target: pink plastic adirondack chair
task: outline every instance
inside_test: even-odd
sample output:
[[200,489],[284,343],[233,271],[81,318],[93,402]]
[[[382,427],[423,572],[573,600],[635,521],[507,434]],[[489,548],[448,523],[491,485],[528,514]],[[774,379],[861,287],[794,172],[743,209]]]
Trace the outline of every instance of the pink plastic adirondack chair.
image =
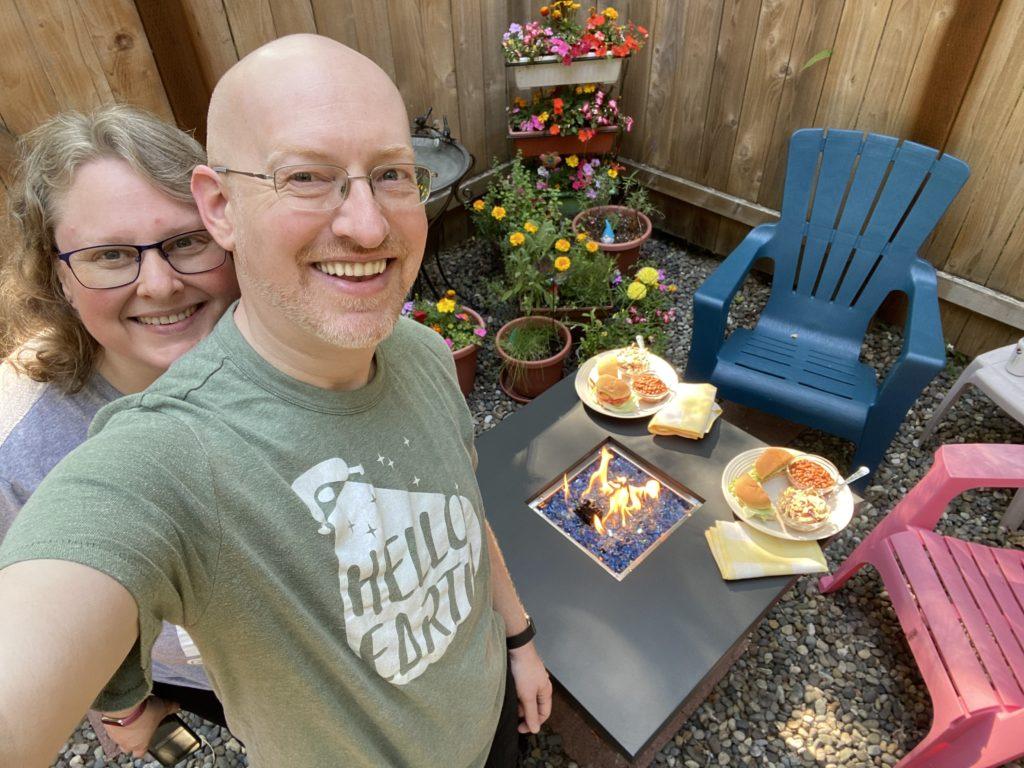
[[897,768],[983,768],[1002,765],[1024,753],[1024,552],[987,547],[939,535],[933,530],[949,502],[964,491],[976,487],[1024,487],[1024,445],[958,444],[939,447],[931,470],[858,546],[832,576],[825,576],[818,582],[823,593],[839,589],[857,570],[869,563],[878,569],[933,701],[933,725],[925,738],[897,764]]

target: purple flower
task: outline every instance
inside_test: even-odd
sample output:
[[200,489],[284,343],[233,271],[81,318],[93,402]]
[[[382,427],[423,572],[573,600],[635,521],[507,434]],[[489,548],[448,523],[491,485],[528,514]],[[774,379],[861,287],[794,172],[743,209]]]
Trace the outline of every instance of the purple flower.
[[520,24],[512,22],[510,25],[508,32],[511,34],[518,34],[522,32],[522,27]]
[[612,281],[613,285],[618,285],[622,282],[623,278],[621,274],[617,271],[616,271]]
[[660,269],[656,272],[658,272],[658,278],[659,282],[664,281],[666,276],[664,270]]
[[408,301],[403,305],[402,314],[407,315],[413,310],[414,302],[412,301]]
[[474,329],[473,333],[482,338],[485,337],[487,332],[485,328],[479,327]]
[[449,338],[445,338],[445,342],[448,346],[448,347],[453,349],[454,345],[453,341]]
[[543,166],[539,166],[537,170],[537,174],[542,177],[546,178],[550,175],[548,169]]
[[539,190],[544,190],[548,188],[548,186],[545,182],[539,181],[536,184],[536,189]]
[[596,191],[592,189],[588,189],[585,194],[590,199],[596,199],[597,195]]

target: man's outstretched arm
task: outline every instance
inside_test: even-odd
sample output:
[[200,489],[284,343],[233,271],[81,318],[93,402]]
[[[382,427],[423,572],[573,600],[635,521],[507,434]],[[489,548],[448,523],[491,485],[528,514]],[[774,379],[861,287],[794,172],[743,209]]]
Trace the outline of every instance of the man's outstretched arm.
[[0,571],[0,753],[6,763],[30,768],[50,766],[61,745],[73,731],[103,686],[109,681],[134,644],[138,634],[138,610],[133,596],[115,580],[87,566],[59,560],[33,560],[13,564]]
[[[551,714],[552,684],[533,641],[510,652],[511,666],[519,704],[519,713],[525,720],[518,726],[521,733],[531,732],[536,733]],[[518,597],[494,535],[489,524],[486,524],[492,577],[492,601],[494,609],[503,617],[509,637],[526,630],[527,622],[525,611]]]

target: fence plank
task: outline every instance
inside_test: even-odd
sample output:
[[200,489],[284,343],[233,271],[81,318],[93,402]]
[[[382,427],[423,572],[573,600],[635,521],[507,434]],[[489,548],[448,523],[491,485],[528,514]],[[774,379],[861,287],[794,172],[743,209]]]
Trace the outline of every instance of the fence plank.
[[389,0],[388,6],[397,85],[402,94],[411,117],[425,113],[431,107],[435,120],[447,116],[454,135],[461,134],[451,22],[448,0]]
[[634,116],[635,122],[633,130],[623,138],[620,149],[623,154],[644,161],[644,140],[647,103],[653,58],[653,44],[657,34],[656,23],[658,0],[633,0],[628,6],[621,8],[620,21],[631,21],[647,29],[649,34],[648,42],[640,52],[631,56],[626,65],[626,73],[623,79],[620,97],[620,105],[627,115]]
[[78,5],[87,29],[91,34],[93,47],[115,100],[144,108],[167,120],[173,120],[174,116],[159,76],[149,41],[136,8],[131,0],[80,0]]
[[472,0],[451,0],[452,14],[452,27],[459,112],[460,132],[456,137],[478,161],[472,170],[481,171],[486,167],[485,157],[486,149],[486,120],[483,71],[484,45],[482,38],[482,17],[479,3]]
[[[484,155],[480,164],[480,170],[488,169],[495,158],[504,159],[508,157],[506,114],[507,100],[506,84],[508,76],[500,46],[501,36],[508,28],[510,22],[508,7],[503,3],[492,1],[483,4],[481,19],[481,43],[482,47],[485,112],[486,117]],[[520,21],[525,21],[526,17],[520,17]]]
[[908,86],[907,73],[911,72],[923,42],[923,33],[937,0],[896,0],[892,5],[883,33],[865,94],[854,124],[856,128],[876,132],[899,135],[907,120],[900,110]]
[[90,33],[78,7],[56,0],[21,0],[18,5],[32,45],[47,53],[43,70],[52,87],[61,109],[73,108],[87,111],[101,104],[113,102],[113,95],[92,45]]
[[879,50],[881,40],[893,0],[856,0],[845,3],[832,54],[828,62],[827,74],[814,123],[816,127],[853,128],[862,105]]
[[277,37],[300,33],[316,33],[317,29],[310,0],[270,0],[269,6],[274,29]]
[[18,10],[15,0],[0,0],[0,43],[3,47],[4,55],[0,57],[0,111],[9,130],[18,135],[29,130],[58,109],[59,102],[44,72],[44,66],[39,54],[46,52],[30,43],[28,32]]
[[770,208],[780,208],[784,183],[789,137],[797,128],[812,127],[827,72],[828,59],[804,69],[804,64],[819,51],[833,48],[844,6],[844,0],[819,0],[813,3],[803,3],[778,110],[773,128],[758,202]]
[[[749,200],[757,200],[766,159],[770,148],[771,129],[776,115],[787,71],[801,3],[778,0],[763,0],[745,92],[744,100],[726,191]],[[727,223],[720,228],[717,250],[727,252],[742,239],[742,227],[738,229]]]
[[386,72],[393,81],[397,79],[395,66],[388,8],[386,4],[373,0],[313,0],[313,9],[318,31],[353,48],[372,60]]
[[[181,5],[187,20],[189,36],[196,54],[203,81],[211,92],[219,79],[239,58],[222,0],[181,0]],[[158,62],[162,64],[162,57],[158,57]]]
[[237,53],[240,58],[277,37],[269,0],[223,0],[225,10]]
[[648,164],[667,169],[670,161],[679,90],[676,86],[676,75],[681,71],[688,14],[682,13],[672,3],[658,2],[654,24],[657,34],[653,46],[646,104],[642,118],[642,138],[643,154],[649,158]]

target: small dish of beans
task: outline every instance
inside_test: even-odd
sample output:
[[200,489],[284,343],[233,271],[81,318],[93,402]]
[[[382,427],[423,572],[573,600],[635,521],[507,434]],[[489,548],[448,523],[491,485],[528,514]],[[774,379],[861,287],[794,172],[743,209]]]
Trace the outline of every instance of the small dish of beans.
[[834,489],[839,479],[837,471],[822,458],[808,456],[791,461],[786,467],[786,472],[792,486],[801,490],[811,490],[825,495]]

